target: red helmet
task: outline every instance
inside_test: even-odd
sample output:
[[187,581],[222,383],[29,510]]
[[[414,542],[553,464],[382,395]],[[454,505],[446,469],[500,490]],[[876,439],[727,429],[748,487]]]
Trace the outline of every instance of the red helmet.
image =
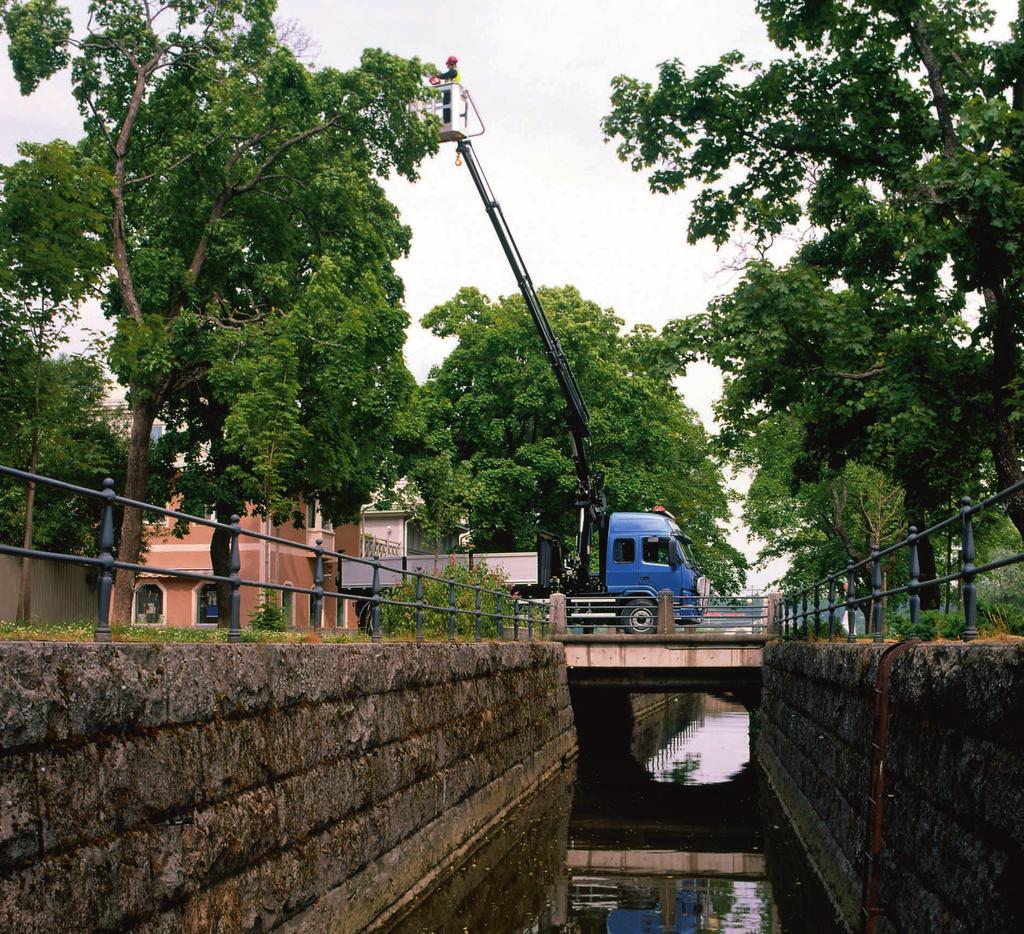
[[446,59],[446,64],[451,65],[458,63],[458,59],[455,55],[451,55]]

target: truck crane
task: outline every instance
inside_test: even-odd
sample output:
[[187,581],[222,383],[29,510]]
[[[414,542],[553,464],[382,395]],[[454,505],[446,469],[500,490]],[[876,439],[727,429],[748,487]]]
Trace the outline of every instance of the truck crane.
[[[576,507],[578,511],[574,561],[567,569],[558,538],[541,533],[538,543],[538,591],[544,596],[558,588],[575,600],[589,601],[610,600],[620,607],[621,625],[635,633],[653,630],[658,590],[669,588],[682,604],[677,611],[677,621],[684,624],[699,623],[709,586],[690,550],[690,542],[668,512],[658,506],[650,512],[608,512],[602,472],[591,469],[589,412],[560,341],[552,330],[515,239],[474,150],[471,137],[483,134],[483,125],[469,91],[459,84],[440,84],[439,89],[450,103],[441,110],[441,142],[455,142],[458,154],[457,164],[464,162],[487,213],[541,341],[542,347],[565,401],[565,420],[576,477]],[[599,569],[592,574],[592,541],[596,531],[598,540]],[[459,98],[464,105],[461,112],[451,104]],[[471,120],[479,129],[471,131]]]

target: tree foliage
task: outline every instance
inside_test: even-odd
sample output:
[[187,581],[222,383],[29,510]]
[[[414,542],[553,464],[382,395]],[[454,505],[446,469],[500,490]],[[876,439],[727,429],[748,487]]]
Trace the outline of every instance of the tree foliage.
[[[104,476],[116,473],[115,455],[122,450],[98,404],[107,384],[99,363],[93,359],[57,357],[65,342],[65,331],[85,297],[96,292],[108,255],[102,239],[104,214],[101,207],[109,181],[107,173],[88,162],[77,149],[62,141],[18,147],[22,158],[9,166],[0,166],[0,367],[5,375],[0,392],[0,461],[23,470],[96,487]],[[28,481],[18,490],[4,485],[2,519],[7,542],[19,538],[22,546],[74,551],[93,550],[91,528],[95,505]],[[23,557],[17,610],[19,618],[31,618],[31,561]],[[45,508],[37,522],[37,497]]]
[[[670,349],[683,362],[702,355],[726,370],[726,389],[720,410],[727,440],[737,447],[773,414],[788,412],[799,416],[800,454],[791,461],[798,482],[835,478],[851,460],[881,467],[903,487],[909,518],[921,525],[991,463],[1000,487],[1019,481],[1020,349],[1024,306],[1024,39],[1020,17],[1007,43],[987,39],[992,13],[980,0],[915,0],[806,3],[795,0],[762,0],[756,7],[782,55],[766,63],[748,62],[736,51],[690,73],[679,60],[663,63],[656,87],[627,77],[616,78],[605,132],[636,171],[649,171],[652,190],[669,192],[700,183],[687,229],[689,239],[725,244],[732,236],[748,237],[759,254],[735,289],[698,318],[669,327]],[[796,239],[795,254],[781,266],[765,259],[779,239]],[[1018,529],[1024,532],[1024,501],[1017,497],[1007,507]]]
[[[31,433],[33,425],[37,431],[35,473],[96,490],[106,476],[122,482],[124,474],[125,442],[123,427],[104,404],[109,385],[101,361],[93,357],[60,355],[43,359],[39,366],[40,397],[38,407],[31,392],[4,394],[5,403],[0,409],[0,463],[28,468],[32,442]],[[32,546],[42,550],[95,556],[97,552],[97,524],[101,508],[97,501],[37,484],[33,496]],[[22,542],[27,517],[25,487],[5,479],[0,486],[0,540],[13,544]],[[34,360],[9,356],[10,344],[0,339],[0,365],[7,374],[34,373]]]
[[[576,480],[564,423],[564,401],[522,300],[514,295],[494,301],[468,287],[424,317],[423,324],[439,336],[456,336],[459,344],[431,374],[420,395],[424,423],[437,457],[467,472],[465,508],[477,549],[496,550],[534,547],[539,528],[573,541],[577,513],[575,507]],[[695,414],[685,406],[666,374],[648,363],[653,333],[644,327],[623,335],[623,322],[612,312],[584,299],[575,288],[540,289],[540,295],[590,409],[594,465],[604,471],[610,510],[648,509],[659,503],[676,514],[716,587],[725,593],[736,589],[746,562],[726,541],[722,525],[729,520],[729,505],[721,473],[709,458],[709,441]],[[434,487],[425,477],[423,494],[429,501]]]
[[[161,415],[173,428],[156,454],[165,466],[186,451],[185,471],[172,471],[185,498],[239,512],[250,495],[265,512],[278,513],[294,494],[321,499],[339,519],[364,492],[359,473],[386,449],[394,410],[409,382],[400,358],[406,318],[401,306],[402,286],[391,264],[408,249],[409,233],[384,195],[379,180],[393,172],[415,179],[417,163],[437,147],[436,123],[421,119],[409,105],[424,96],[421,63],[369,49],[358,66],[346,71],[304,65],[274,29],[272,0],[209,0],[155,4],[123,1],[91,3],[89,24],[82,34],[70,34],[64,8],[49,0],[10,3],[4,20],[17,77],[26,93],[71,59],[73,91],[87,131],[83,149],[111,176],[106,211],[109,249],[115,276],[105,307],[116,328],[110,365],[128,389],[132,418],[125,494],[136,499],[146,496],[152,424]],[[125,511],[120,558],[135,561],[141,537],[141,515]],[[122,572],[115,592],[115,615],[124,620],[130,611],[131,583]],[[224,571],[227,543],[214,536],[213,566]]]

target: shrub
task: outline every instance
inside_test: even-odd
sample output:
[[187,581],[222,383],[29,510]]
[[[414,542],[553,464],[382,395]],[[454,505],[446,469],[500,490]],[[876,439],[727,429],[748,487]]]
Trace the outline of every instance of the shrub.
[[984,635],[1014,635],[1019,636],[1024,635],[1024,609],[1017,603],[1002,602],[989,604],[979,601],[978,614],[979,631]]
[[[889,635],[898,638],[917,638],[928,641],[938,638],[953,640],[962,638],[965,626],[962,612],[946,613],[939,610],[921,610],[917,627],[911,626],[909,616],[904,613],[889,615]],[[979,634],[984,637],[992,637],[1008,635],[1024,635],[1024,610],[1012,603],[987,604],[979,601],[977,613],[977,623]]]
[[939,610],[921,610],[917,626],[912,626],[908,613],[891,614],[888,619],[888,636],[902,639],[917,638],[929,642],[937,638],[950,639],[959,639],[964,628],[963,614],[957,613],[947,614]]
[[261,591],[258,604],[250,614],[250,625],[253,630],[264,632],[285,632],[287,628],[287,621],[285,613],[281,605],[280,593],[275,590],[265,589]]
[[[506,627],[511,626],[512,595],[502,574],[491,571],[481,564],[471,569],[468,565],[452,562],[441,569],[427,572],[444,580],[424,579],[423,598],[425,604],[443,609],[424,610],[424,637],[430,639],[446,639],[448,634],[449,579],[461,584],[478,586],[490,591],[499,591],[502,596],[502,609]],[[380,617],[382,634],[389,637],[412,638],[416,633],[415,607],[409,606],[398,606],[382,603]],[[456,639],[467,640],[475,639],[475,592],[468,587],[456,587],[455,606],[460,610],[455,617]],[[414,604],[416,597],[416,584],[414,576],[405,577],[401,586],[389,588],[381,594],[383,598]],[[497,620],[494,615],[481,616],[481,632],[484,639],[497,636]],[[481,593],[481,613],[493,614],[497,613],[498,593]],[[535,622],[539,622],[539,614],[535,612]]]

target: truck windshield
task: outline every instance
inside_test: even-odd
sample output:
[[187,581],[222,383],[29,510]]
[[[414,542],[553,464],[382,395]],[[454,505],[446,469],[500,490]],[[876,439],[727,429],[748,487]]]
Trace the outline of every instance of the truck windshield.
[[686,567],[698,570],[699,566],[693,556],[686,539],[679,531],[673,534],[674,543],[678,549],[683,563]]

